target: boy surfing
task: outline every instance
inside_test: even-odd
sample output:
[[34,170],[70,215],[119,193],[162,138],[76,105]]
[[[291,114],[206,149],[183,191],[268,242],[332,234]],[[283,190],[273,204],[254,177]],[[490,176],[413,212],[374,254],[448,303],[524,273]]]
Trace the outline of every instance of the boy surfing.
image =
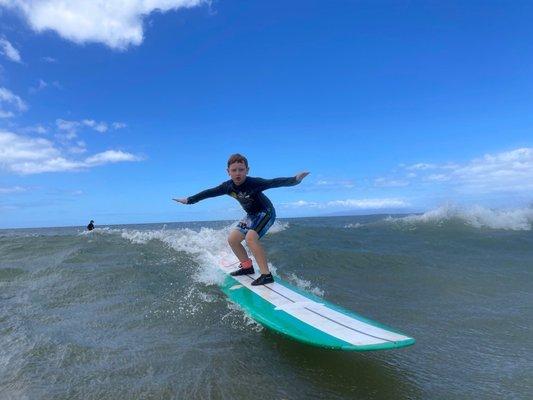
[[251,283],[255,286],[267,284],[275,282],[269,270],[265,252],[259,241],[273,224],[276,217],[274,206],[271,202],[262,192],[272,188],[298,185],[310,172],[302,172],[293,177],[283,178],[267,179],[248,177],[249,168],[247,158],[240,154],[232,154],[227,163],[227,171],[231,179],[215,187],[203,191],[193,196],[182,198],[173,198],[174,201],[184,204],[193,204],[208,198],[224,195],[228,195],[236,199],[241,205],[247,214],[230,233],[228,239],[229,244],[240,263],[239,268],[230,274],[234,276],[251,274],[255,273],[252,261],[241,242],[245,240],[259,266],[261,275]]

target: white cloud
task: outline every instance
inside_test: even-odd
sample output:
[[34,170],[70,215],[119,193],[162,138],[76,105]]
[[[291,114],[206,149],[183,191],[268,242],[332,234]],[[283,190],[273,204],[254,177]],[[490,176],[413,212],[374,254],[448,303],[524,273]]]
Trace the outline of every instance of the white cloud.
[[45,127],[39,124],[38,125],[26,127],[21,129],[21,131],[27,133],[31,133],[46,134],[48,131],[49,130]]
[[437,165],[433,164],[423,163],[418,163],[413,165],[407,166],[405,166],[405,169],[410,170],[424,170],[433,169],[437,168]]
[[79,122],[74,121],[70,121],[61,119],[56,119],[56,126],[61,130],[70,130],[79,126]]
[[0,131],[0,164],[7,165],[11,165],[26,161],[35,161],[56,158],[59,154],[59,152],[49,140],[41,138],[27,138],[10,132]]
[[409,206],[410,204],[401,199],[389,198],[378,198],[376,199],[351,199],[343,200],[331,201],[326,204],[329,206],[339,206],[348,208],[367,209],[392,208],[401,208]]
[[18,50],[12,46],[12,45],[8,40],[4,38],[0,38],[0,53],[2,54],[11,61],[20,63],[22,62],[20,54]]
[[481,158],[475,159],[463,166],[459,166],[450,173],[450,178],[459,183],[467,189],[484,192],[505,191],[516,191],[533,190],[533,148],[520,148],[515,150],[499,153],[495,155],[488,154]]
[[55,63],[58,61],[55,58],[46,56],[47,57],[42,57],[42,59],[44,62],[51,63]]
[[390,198],[372,198],[370,199],[353,199],[337,200],[325,202],[311,202],[303,200],[282,204],[287,208],[302,208],[335,209],[335,210],[342,209],[348,210],[359,209],[372,209],[395,208],[404,208],[410,206],[410,204],[402,199]]
[[44,79],[39,79],[36,86],[32,87],[29,88],[29,92],[33,94],[43,90],[48,87],[54,87],[58,89],[62,89],[62,87],[60,83],[56,81],[49,83],[43,80]]
[[376,178],[374,182],[374,186],[379,187],[404,187],[409,185],[409,181],[400,179],[379,178]]
[[109,163],[113,163],[127,161],[141,161],[142,158],[129,153],[122,152],[122,151],[109,150],[104,152],[96,154],[86,159],[85,162],[88,165],[100,165]]
[[41,79],[40,78],[36,86],[34,87],[30,87],[29,91],[31,92],[29,93],[35,93],[40,91],[44,89],[48,86],[48,83]]
[[10,91],[4,87],[0,87],[0,118],[9,118],[15,116],[15,112],[22,112],[27,110],[27,106],[25,102],[18,96],[14,94]]
[[355,183],[351,180],[325,179],[320,179],[314,184],[319,188],[325,190],[331,189],[346,188],[350,189],[354,187],[355,187]]
[[303,208],[308,207],[312,208],[316,207],[320,208],[321,204],[319,203],[306,201],[304,200],[298,200],[300,201],[286,203],[282,204],[286,207],[291,208]]
[[13,172],[24,174],[37,174],[47,172],[73,171],[82,169],[84,165],[80,162],[65,159],[64,157],[57,157],[43,160],[38,162],[30,161],[25,161],[9,165],[9,169]]
[[71,121],[60,119],[56,119],[56,125],[58,129],[62,132],[59,136],[59,138],[69,140],[73,139],[77,137],[77,131],[81,124],[76,121]]
[[113,122],[112,125],[113,129],[122,129],[126,127],[127,125],[125,123],[119,122]]
[[451,179],[449,175],[441,174],[433,174],[426,177],[425,180],[429,181],[442,182],[448,181]]
[[75,146],[72,146],[68,147],[67,151],[72,154],[81,154],[86,152],[87,151],[85,142],[83,141],[78,141]]
[[108,129],[108,127],[106,123],[104,122],[97,122],[93,120],[88,120],[86,119],[81,122],[84,124],[84,125],[92,128],[97,131],[101,133],[105,133]]
[[[451,163],[441,165],[433,164],[418,164],[404,169],[418,169],[418,178],[425,182],[438,183],[452,185],[461,191],[479,193],[502,192],[500,191],[521,192],[533,190],[533,148],[520,148],[495,154],[487,154],[480,158],[474,159],[462,165]],[[429,168],[413,168],[422,165],[431,165],[432,174],[424,174]]]
[[[56,136],[62,140],[71,140],[77,137],[78,130],[84,127],[88,127],[100,133],[106,133],[110,129],[108,123],[103,121],[97,121],[90,119],[84,119],[80,121],[73,121],[69,120],[57,119],[56,122],[56,126],[60,132],[60,134]],[[110,125],[112,129],[121,129],[127,126],[125,123],[118,122],[114,122]]]
[[28,189],[18,186],[14,186],[16,187],[0,187],[0,194],[7,194],[18,193],[26,191]]
[[[111,163],[124,162],[140,161],[144,158],[132,154],[121,151],[111,150],[105,151],[83,159],[69,159],[49,140],[41,138],[34,138],[18,135],[11,132],[4,131],[0,131],[0,168],[10,172],[25,174],[36,174],[46,172],[74,171],[91,168],[97,166]],[[84,148],[84,142],[78,142],[79,148]]]
[[57,0],[0,0],[0,5],[13,9],[20,10],[34,30],[41,32],[47,30],[54,30],[62,37],[77,43],[98,42],[116,49],[124,49],[131,45],[139,45],[143,40],[143,19],[154,11],[165,12],[182,8],[191,8],[207,2],[206,0],[79,0],[75,1]]

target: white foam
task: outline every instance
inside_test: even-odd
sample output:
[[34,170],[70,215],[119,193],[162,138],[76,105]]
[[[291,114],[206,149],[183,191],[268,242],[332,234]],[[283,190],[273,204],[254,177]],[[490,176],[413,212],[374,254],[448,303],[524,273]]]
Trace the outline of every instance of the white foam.
[[263,330],[262,326],[248,315],[239,307],[232,302],[228,302],[227,305],[229,312],[222,316],[221,320],[223,321],[228,320],[231,327],[240,331],[251,329],[252,331],[259,332]]
[[287,222],[283,222],[276,220],[269,230],[267,231],[266,235],[268,235],[278,233],[283,231],[289,228],[289,223]]
[[351,224],[347,224],[343,227],[347,229],[350,228],[358,228],[362,226],[364,226],[360,223],[349,223]]
[[317,287],[312,287],[312,286],[311,282],[300,278],[293,273],[288,274],[288,280],[293,283],[298,287],[303,290],[308,291],[320,297],[324,297],[324,291],[321,289]]
[[98,227],[90,231],[85,229],[85,230],[78,231],[78,235],[85,236],[103,235],[108,234],[120,233],[121,231],[120,229],[105,227]]
[[[126,239],[136,244],[144,244],[152,240],[157,240],[162,242],[177,251],[184,252],[194,257],[201,267],[193,274],[193,279],[197,282],[207,285],[216,285],[221,284],[224,280],[224,275],[218,267],[221,262],[227,265],[237,263],[237,259],[233,254],[227,242],[228,235],[233,227],[233,224],[219,229],[215,229],[203,227],[198,231],[186,228],[182,229],[171,229],[149,230],[145,231],[125,229],[117,230],[107,230],[106,233],[120,234],[122,238]],[[288,228],[289,224],[276,222],[267,233],[272,234],[280,232]],[[269,267],[274,274],[276,273],[276,267],[269,262]]]
[[458,219],[471,226],[478,228],[485,228],[511,230],[531,230],[533,223],[533,208],[526,208],[503,210],[496,210],[479,206],[462,207],[449,204],[427,212],[421,215],[413,215],[401,218],[387,218],[388,221],[401,221],[409,223],[433,223],[440,224],[454,219]]

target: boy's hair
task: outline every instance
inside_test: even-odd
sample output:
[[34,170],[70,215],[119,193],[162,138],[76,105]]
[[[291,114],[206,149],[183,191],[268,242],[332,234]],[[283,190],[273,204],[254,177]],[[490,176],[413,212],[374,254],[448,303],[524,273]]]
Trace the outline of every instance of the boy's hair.
[[245,156],[242,155],[238,153],[234,154],[232,154],[229,158],[227,164],[228,169],[230,165],[236,162],[245,164],[246,168],[248,168],[248,162]]

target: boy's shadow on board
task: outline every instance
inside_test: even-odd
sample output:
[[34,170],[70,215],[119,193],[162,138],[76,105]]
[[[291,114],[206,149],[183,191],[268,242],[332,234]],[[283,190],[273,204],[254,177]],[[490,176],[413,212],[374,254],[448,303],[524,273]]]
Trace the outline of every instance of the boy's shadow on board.
[[373,399],[415,399],[422,398],[422,391],[413,381],[413,375],[410,371],[402,369],[394,352],[408,351],[409,347],[405,349],[360,352],[325,349],[298,342],[266,328],[262,333],[269,346],[278,351],[281,356],[296,368],[304,371],[314,385],[342,395],[361,395],[363,399],[371,392]]

